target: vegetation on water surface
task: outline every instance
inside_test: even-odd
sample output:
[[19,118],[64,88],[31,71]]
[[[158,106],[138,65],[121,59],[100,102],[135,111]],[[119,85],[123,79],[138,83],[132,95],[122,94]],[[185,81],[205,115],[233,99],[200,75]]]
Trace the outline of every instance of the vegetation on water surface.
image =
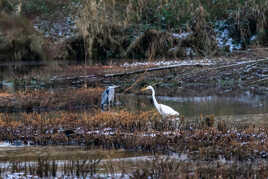
[[231,164],[217,162],[208,166],[205,160],[201,163],[190,161],[192,162],[179,161],[170,157],[164,157],[157,155],[155,155],[150,158],[152,159],[144,160],[124,161],[124,160],[116,162],[112,160],[104,160],[84,157],[84,159],[80,160],[75,159],[68,161],[49,160],[45,157],[39,157],[38,161],[29,163],[27,162],[11,161],[9,166],[1,168],[1,176],[6,176],[5,173],[15,173],[8,176],[13,176],[19,173],[21,177],[27,175],[28,177],[32,176],[47,177],[79,177],[84,178],[88,177],[93,178],[118,178],[127,177],[135,179],[146,178],[170,178],[170,177],[186,179],[187,178],[209,178],[213,177],[224,178],[253,178],[255,177],[264,178],[268,176],[267,169],[267,165],[264,163],[259,163],[259,167],[254,167],[250,164],[237,165],[237,163],[229,163]]

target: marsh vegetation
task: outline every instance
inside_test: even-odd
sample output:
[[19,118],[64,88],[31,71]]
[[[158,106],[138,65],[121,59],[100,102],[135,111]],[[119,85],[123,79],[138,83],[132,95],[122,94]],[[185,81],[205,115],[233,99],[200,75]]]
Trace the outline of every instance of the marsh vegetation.
[[[73,0],[69,1],[33,0],[24,1],[16,0],[0,0],[0,176],[4,178],[25,178],[29,177],[44,178],[172,178],[268,178],[268,105],[267,101],[268,45],[268,0],[205,1],[187,0],[117,0],[85,1]],[[163,120],[154,107],[149,93],[142,93],[139,89],[152,84],[156,90],[156,97],[159,102],[169,105],[181,113],[179,125],[171,120]],[[116,89],[116,104],[108,111],[100,111],[101,94],[107,85],[119,85]]]

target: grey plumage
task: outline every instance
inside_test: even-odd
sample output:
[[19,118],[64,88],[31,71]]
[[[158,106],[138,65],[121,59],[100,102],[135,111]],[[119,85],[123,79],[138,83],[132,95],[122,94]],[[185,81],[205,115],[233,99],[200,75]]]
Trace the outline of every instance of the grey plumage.
[[101,99],[101,109],[104,110],[106,109],[104,107],[105,105],[108,106],[108,109],[112,104],[113,106],[115,94],[115,88],[119,87],[117,86],[108,86],[104,91],[102,94]]

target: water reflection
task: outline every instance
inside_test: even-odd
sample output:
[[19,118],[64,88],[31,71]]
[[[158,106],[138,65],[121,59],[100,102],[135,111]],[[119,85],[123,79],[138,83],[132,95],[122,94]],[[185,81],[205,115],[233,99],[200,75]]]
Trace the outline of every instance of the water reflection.
[[[264,95],[254,95],[249,92],[244,93],[239,95],[229,96],[221,96],[214,94],[207,96],[187,96],[187,94],[181,94],[179,96],[174,93],[175,96],[156,96],[159,103],[162,103],[170,106],[174,109],[182,114],[186,117],[198,116],[201,114],[213,114],[217,116],[226,115],[254,114],[268,113],[268,96]],[[121,104],[121,107],[127,109],[131,111],[144,111],[149,110],[155,108],[152,99],[151,94],[146,95],[128,94],[117,94],[117,103]],[[19,90],[30,88],[30,89],[43,88],[38,84],[31,82],[31,86],[24,86],[24,88],[18,86],[13,82],[3,80],[0,86],[1,90],[13,93]],[[74,87],[69,87],[61,88],[54,87],[46,90],[68,90]],[[99,103],[94,105],[99,106]]]
[[[247,114],[251,114],[268,113],[268,103],[267,105],[268,97],[264,96],[252,95],[247,93],[239,96],[219,96],[215,95],[199,97],[200,96],[192,97],[180,97],[158,96],[156,97],[159,103],[162,103],[170,106],[182,114],[187,117],[194,116],[198,116],[202,113],[203,114],[214,114],[218,116],[221,115],[232,115]],[[147,110],[155,108],[151,99],[151,95],[137,95],[129,94],[127,95],[119,94],[119,99],[129,110],[136,111],[142,111]]]

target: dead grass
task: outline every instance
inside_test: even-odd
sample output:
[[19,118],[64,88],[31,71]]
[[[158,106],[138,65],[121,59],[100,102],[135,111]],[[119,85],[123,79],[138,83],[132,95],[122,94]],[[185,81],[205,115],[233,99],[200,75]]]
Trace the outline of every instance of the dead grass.
[[81,107],[90,108],[88,107],[94,108],[99,105],[99,97],[104,89],[101,88],[83,88],[79,89],[67,89],[48,91],[50,90],[40,90],[18,91],[14,94],[6,93],[4,97],[0,97],[1,102],[1,106],[3,110],[6,108],[11,108],[24,111],[33,111],[36,109],[37,111],[42,110],[53,110],[67,109],[71,110],[74,107]]
[[[160,56],[166,56],[166,48],[169,41],[168,37],[162,40],[143,44],[142,49],[146,51],[140,54],[140,50],[129,53],[129,50],[144,36],[149,39],[153,37],[145,35],[148,30],[156,30],[174,33],[185,31],[194,32],[189,39],[181,44],[169,44],[173,47],[180,45],[175,48],[183,48],[187,47],[193,49],[196,55],[201,56],[214,56],[222,52],[218,48],[216,42],[216,36],[213,27],[217,20],[227,20],[229,26],[228,29],[232,33],[232,37],[238,42],[246,46],[251,43],[249,39],[251,36],[256,34],[261,38],[260,42],[266,38],[261,34],[266,34],[265,28],[267,7],[262,5],[266,1],[258,1],[254,0],[246,1],[236,1],[231,3],[228,1],[215,2],[207,1],[196,2],[198,1],[183,1],[179,3],[171,0],[169,1],[155,0],[149,3],[143,0],[123,2],[116,0],[114,1],[96,1],[86,2],[83,7],[80,14],[80,18],[77,22],[80,32],[84,39],[84,47],[87,52],[86,58],[114,58],[112,57],[121,58],[126,56],[137,58],[152,58],[157,57],[156,53],[163,47]],[[182,52],[178,52],[177,55],[182,55]]]
[[252,157],[257,158],[268,157],[267,132],[267,128],[260,128],[250,125],[241,126],[234,123],[223,121],[219,121],[215,124],[203,125],[203,120],[198,119],[193,121],[185,119],[180,126],[179,130],[174,131],[174,127],[172,123],[160,121],[158,114],[154,111],[150,111],[137,114],[124,111],[113,112],[79,113],[60,112],[56,113],[46,113],[40,114],[34,113],[15,115],[2,114],[0,117],[0,125],[1,134],[0,139],[12,141],[20,140],[25,141],[31,141],[35,144],[47,145],[50,144],[82,144],[87,146],[87,148],[92,149],[100,147],[108,149],[123,149],[147,152],[158,152],[165,153],[171,150],[175,152],[183,152],[188,151],[193,159],[200,158],[208,160],[212,160],[222,155],[229,160],[233,159],[242,161]]
[[[71,172],[71,169],[79,170],[76,166],[84,166],[82,161],[87,156],[88,163],[91,156],[97,156],[93,149],[122,149],[127,151],[144,152],[163,154],[175,153],[178,154],[185,153],[190,161],[205,161],[210,164],[221,157],[228,161],[243,162],[251,160],[264,161],[268,156],[268,129],[251,125],[244,125],[229,121],[219,121],[212,116],[201,117],[193,120],[184,119],[179,129],[175,130],[173,126],[167,122],[161,121],[160,117],[156,111],[148,111],[140,113],[133,113],[123,110],[119,111],[101,112],[90,113],[86,112],[80,113],[63,112],[51,113],[26,113],[14,115],[8,114],[1,114],[0,119],[0,140],[7,140],[12,142],[19,140],[41,145],[81,145],[86,146],[82,149],[91,149],[83,151],[76,152],[69,148],[59,149],[61,148],[45,148],[41,150],[46,153],[48,158],[41,158],[45,161],[50,161],[49,163],[40,163],[42,166],[51,165],[51,160],[61,159],[68,155],[74,155],[71,162],[65,164],[65,169]],[[238,174],[239,167],[231,170],[229,163],[218,168],[205,167],[198,162],[196,163],[179,162],[167,159],[165,160],[156,157],[153,161],[143,162],[138,166],[139,171],[127,170],[133,172],[133,176],[177,176],[179,169],[180,173],[187,175],[194,172],[197,175],[205,175],[206,171],[210,168],[208,176],[219,176],[217,175],[232,176]],[[19,156],[18,160],[37,160],[35,154],[39,153],[33,148],[26,148],[27,156],[20,152],[10,152],[7,156],[4,151],[0,152],[0,160],[9,160],[14,159],[14,156]],[[109,172],[120,170],[120,164],[106,163],[102,165]],[[256,172],[261,175],[266,173],[259,173],[261,168],[254,170],[243,170],[242,174],[248,174],[247,171]],[[101,158],[106,158],[101,151],[97,154]],[[190,165],[193,170],[188,170]],[[127,166],[133,166],[130,162]],[[112,153],[107,155],[112,157]],[[73,133],[68,134],[71,130]]]

